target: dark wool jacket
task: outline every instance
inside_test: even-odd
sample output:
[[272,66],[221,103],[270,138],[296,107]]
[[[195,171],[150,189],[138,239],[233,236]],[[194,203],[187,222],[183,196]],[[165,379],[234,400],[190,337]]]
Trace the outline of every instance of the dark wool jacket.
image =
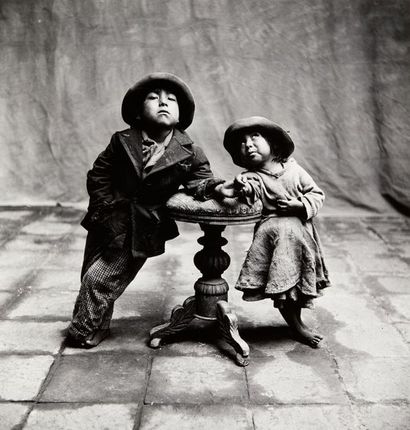
[[97,158],[87,176],[87,189],[90,197],[88,211],[81,223],[88,232],[82,274],[106,247],[113,248],[131,247],[134,257],[149,257],[163,253],[165,241],[178,236],[177,224],[166,214],[165,203],[182,185],[191,194],[201,200],[208,198],[217,183],[223,182],[213,178],[208,159],[200,148],[195,145],[186,133],[175,129],[173,136],[163,155],[147,174],[143,172],[142,136],[140,129],[132,128],[114,134],[109,145]]

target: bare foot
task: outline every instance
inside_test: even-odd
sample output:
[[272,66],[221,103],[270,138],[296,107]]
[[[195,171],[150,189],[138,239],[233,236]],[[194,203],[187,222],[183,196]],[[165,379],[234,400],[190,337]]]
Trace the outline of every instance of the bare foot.
[[308,327],[304,324],[301,318],[301,308],[293,305],[294,306],[286,306],[279,309],[283,317],[290,327],[296,339],[297,340],[313,348],[318,348],[320,342],[323,338],[323,336],[319,334],[314,332]]
[[299,320],[299,322],[303,329],[310,333],[315,337],[319,339],[319,341],[323,339],[323,336],[319,333],[318,333],[309,327],[301,320]]
[[323,338],[323,336],[319,334],[314,333],[304,327],[301,326],[297,327],[293,326],[295,327],[292,327],[293,332],[296,339],[297,340],[313,348],[318,348],[320,342]]
[[319,333],[316,332],[306,325],[303,321],[301,317],[301,309],[298,309],[298,310],[296,314],[296,318],[298,323],[302,328],[303,329],[311,334],[315,339],[319,339],[319,343],[323,338],[323,336]]

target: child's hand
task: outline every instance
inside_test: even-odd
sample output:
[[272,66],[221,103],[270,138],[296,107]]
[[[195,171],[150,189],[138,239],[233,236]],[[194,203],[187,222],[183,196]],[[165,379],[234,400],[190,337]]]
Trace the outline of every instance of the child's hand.
[[235,187],[234,180],[230,180],[232,181],[224,181],[226,182],[220,184],[215,187],[215,193],[220,196],[222,197],[226,197],[231,198],[235,197],[239,194],[238,193]]
[[246,195],[250,195],[252,192],[252,188],[246,177],[241,174],[240,174],[235,177],[234,181],[234,185],[235,189],[238,191],[238,194]]
[[304,216],[305,210],[303,203],[295,197],[285,197],[287,198],[277,199],[277,209],[280,214],[286,216]]

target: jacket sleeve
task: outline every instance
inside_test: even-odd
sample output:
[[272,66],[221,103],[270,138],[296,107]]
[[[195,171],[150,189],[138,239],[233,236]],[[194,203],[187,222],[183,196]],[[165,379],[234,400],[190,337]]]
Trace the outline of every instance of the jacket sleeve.
[[112,179],[113,163],[115,155],[115,151],[114,150],[116,138],[114,133],[111,139],[110,143],[104,151],[99,154],[93,165],[92,169],[87,172],[87,190],[90,197],[90,208],[95,208],[109,205],[113,202],[114,198],[112,191]]
[[188,174],[183,184],[189,194],[193,195],[196,200],[206,200],[212,198],[215,186],[225,181],[222,179],[214,178],[213,172],[211,171],[210,164],[205,154],[201,148],[194,146],[193,149],[193,154],[194,152],[192,163]]
[[303,168],[299,166],[299,190],[302,194],[300,199],[304,206],[306,211],[306,221],[313,217],[317,215],[323,204],[325,197],[324,193],[317,185],[313,179]]

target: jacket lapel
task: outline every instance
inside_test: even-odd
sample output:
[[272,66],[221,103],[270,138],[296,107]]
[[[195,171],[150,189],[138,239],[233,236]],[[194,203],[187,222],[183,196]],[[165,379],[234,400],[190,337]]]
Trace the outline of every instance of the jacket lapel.
[[175,129],[173,136],[163,155],[161,157],[147,174],[146,177],[147,177],[186,159],[192,156],[191,146],[193,142],[191,140],[187,135]]
[[141,131],[137,129],[131,128],[119,134],[120,140],[132,163],[139,177],[142,177],[143,167],[142,139]]

